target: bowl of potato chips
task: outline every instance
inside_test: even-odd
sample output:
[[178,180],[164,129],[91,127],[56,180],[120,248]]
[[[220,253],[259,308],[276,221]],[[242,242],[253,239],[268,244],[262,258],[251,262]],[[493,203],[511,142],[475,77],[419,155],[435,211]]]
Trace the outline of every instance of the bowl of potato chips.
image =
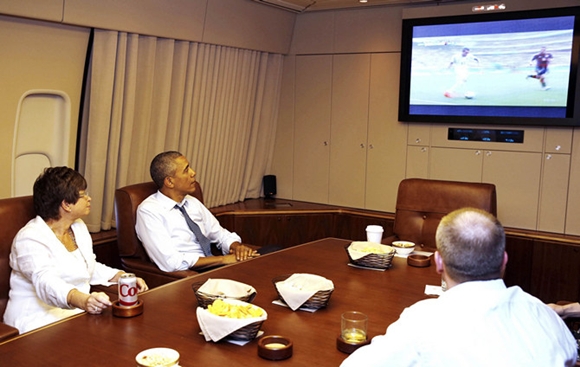
[[251,340],[256,337],[263,323],[267,318],[267,313],[263,308],[247,302],[229,299],[217,299],[206,308],[200,307],[197,308],[197,316],[202,332],[207,340],[218,341],[226,337],[233,340]]
[[389,269],[392,265],[392,259],[395,254],[395,250],[393,247],[376,243],[363,241],[355,241],[345,247],[347,255],[351,264],[358,266],[381,269]]
[[408,255],[414,251],[415,247],[415,243],[408,241],[404,241],[398,240],[400,241],[393,241],[391,245],[395,248],[397,254],[400,255],[404,256]]

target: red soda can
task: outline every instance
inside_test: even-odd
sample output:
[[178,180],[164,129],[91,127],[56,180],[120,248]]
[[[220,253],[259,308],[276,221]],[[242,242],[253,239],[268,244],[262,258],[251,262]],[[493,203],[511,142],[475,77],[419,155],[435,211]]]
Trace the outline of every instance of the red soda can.
[[118,282],[118,293],[119,301],[120,305],[128,307],[133,306],[137,303],[138,299],[137,294],[138,293],[137,282],[135,274],[131,273],[123,273]]

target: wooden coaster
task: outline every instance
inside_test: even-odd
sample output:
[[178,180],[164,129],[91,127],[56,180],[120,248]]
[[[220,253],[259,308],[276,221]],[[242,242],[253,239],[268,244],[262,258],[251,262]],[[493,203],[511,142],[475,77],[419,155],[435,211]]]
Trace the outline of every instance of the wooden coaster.
[[131,306],[124,306],[120,305],[119,301],[117,300],[113,302],[113,315],[119,317],[125,317],[125,318],[137,316],[143,313],[143,301],[139,299],[135,305]]
[[357,343],[353,343],[345,341],[341,336],[338,336],[336,342],[337,349],[342,352],[348,354],[350,354],[362,346],[367,345],[370,343],[370,339],[367,338],[367,340],[363,342]]

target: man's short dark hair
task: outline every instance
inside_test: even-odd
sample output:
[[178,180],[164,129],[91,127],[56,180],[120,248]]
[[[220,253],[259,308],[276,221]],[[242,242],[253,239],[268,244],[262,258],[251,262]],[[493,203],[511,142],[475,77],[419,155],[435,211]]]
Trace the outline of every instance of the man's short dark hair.
[[163,187],[164,181],[166,177],[175,175],[176,167],[175,160],[183,155],[179,152],[175,151],[166,151],[159,154],[155,156],[150,165],[150,174],[152,179],[160,190]]

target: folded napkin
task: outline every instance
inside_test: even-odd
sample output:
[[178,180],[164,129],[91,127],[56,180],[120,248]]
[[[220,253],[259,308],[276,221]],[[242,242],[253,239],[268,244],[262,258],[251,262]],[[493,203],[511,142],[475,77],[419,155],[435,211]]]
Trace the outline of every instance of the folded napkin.
[[334,290],[334,286],[332,281],[320,276],[311,274],[295,273],[285,280],[276,283],[275,285],[279,293],[288,306],[294,311],[297,309],[318,291]]
[[[263,321],[267,319],[267,315],[266,311],[262,309],[263,313],[261,317],[257,317],[241,318],[241,319],[215,315],[208,310],[198,306],[196,313],[199,325],[206,341],[212,341],[217,342],[235,331],[248,325],[257,322]],[[249,305],[249,303],[237,300],[225,299],[224,302],[236,305]],[[253,307],[260,307],[253,305]]]
[[376,243],[369,242],[363,241],[355,241],[350,244],[347,250],[348,250],[351,259],[356,260],[368,255],[372,253],[377,254],[388,254],[395,251],[393,247]]
[[255,288],[249,285],[239,282],[233,280],[225,279],[213,279],[210,278],[196,291],[209,295],[224,297],[239,298],[246,297],[256,292]]
[[425,294],[428,295],[434,295],[439,296],[443,294],[443,291],[441,286],[427,285],[425,287]]

